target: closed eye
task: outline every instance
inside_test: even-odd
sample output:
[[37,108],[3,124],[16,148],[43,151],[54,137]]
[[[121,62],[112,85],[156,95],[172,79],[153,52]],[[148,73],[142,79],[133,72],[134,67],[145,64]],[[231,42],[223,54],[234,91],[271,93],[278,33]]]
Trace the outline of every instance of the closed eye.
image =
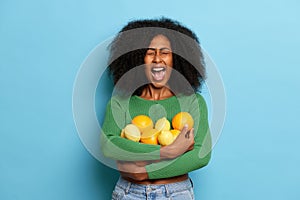
[[146,53],[146,55],[150,56],[154,56],[155,55],[155,51],[151,50],[148,50]]

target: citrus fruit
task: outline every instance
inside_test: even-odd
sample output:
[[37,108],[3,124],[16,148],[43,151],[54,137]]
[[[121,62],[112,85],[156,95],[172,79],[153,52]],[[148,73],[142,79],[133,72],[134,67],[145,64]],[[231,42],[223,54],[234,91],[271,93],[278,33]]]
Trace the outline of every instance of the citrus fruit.
[[148,129],[150,130],[146,130],[143,134],[142,132],[141,141],[142,143],[149,144],[158,145],[158,136],[160,132],[158,130],[154,129]]
[[125,138],[125,133],[123,128],[121,131],[120,137],[121,136],[123,138]]
[[182,130],[185,124],[189,125],[188,126],[188,130],[192,129],[194,124],[194,121],[191,115],[187,112],[181,112],[177,113],[173,118],[172,121],[172,126],[173,128],[178,130]]
[[173,134],[174,139],[176,139],[176,138],[180,133],[181,131],[176,129],[173,129],[169,131]]
[[146,130],[153,128],[153,122],[151,118],[145,115],[137,115],[139,116],[135,116],[132,120],[132,124],[136,125],[142,133],[143,132]]
[[170,130],[170,122],[165,118],[167,117],[162,117],[164,118],[161,118],[158,120],[157,121],[155,124],[155,129],[159,130],[160,131],[166,130]]
[[168,130],[165,130],[161,131],[161,132],[158,137],[158,142],[162,145],[164,146],[167,145],[171,144],[174,140],[174,137],[172,133]]
[[137,142],[140,140],[141,135],[140,131],[136,125],[132,124],[128,124],[124,129],[124,134],[127,139]]

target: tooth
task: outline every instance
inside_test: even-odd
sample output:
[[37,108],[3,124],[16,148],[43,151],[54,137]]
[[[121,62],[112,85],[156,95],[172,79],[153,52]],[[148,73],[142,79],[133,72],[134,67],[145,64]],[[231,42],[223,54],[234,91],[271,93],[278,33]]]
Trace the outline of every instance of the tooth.
[[160,71],[164,69],[163,67],[159,68],[153,68],[154,71]]

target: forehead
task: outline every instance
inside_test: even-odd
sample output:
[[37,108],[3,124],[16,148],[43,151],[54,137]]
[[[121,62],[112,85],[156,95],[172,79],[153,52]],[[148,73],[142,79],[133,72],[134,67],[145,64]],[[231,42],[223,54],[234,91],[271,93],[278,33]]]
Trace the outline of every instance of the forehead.
[[163,35],[158,35],[154,37],[150,43],[149,48],[159,49],[163,48],[167,48],[171,49],[171,44],[168,38]]

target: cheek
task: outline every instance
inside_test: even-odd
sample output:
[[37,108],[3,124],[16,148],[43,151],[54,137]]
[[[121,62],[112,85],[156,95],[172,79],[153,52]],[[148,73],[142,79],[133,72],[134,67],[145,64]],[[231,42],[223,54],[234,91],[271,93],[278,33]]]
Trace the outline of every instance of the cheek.
[[168,60],[167,64],[169,67],[173,67],[173,58],[171,56]]
[[144,68],[144,72],[146,76],[147,77],[151,76],[151,69],[150,65],[148,65],[146,64]]
[[151,63],[151,59],[147,57],[144,58],[144,63],[147,64]]

